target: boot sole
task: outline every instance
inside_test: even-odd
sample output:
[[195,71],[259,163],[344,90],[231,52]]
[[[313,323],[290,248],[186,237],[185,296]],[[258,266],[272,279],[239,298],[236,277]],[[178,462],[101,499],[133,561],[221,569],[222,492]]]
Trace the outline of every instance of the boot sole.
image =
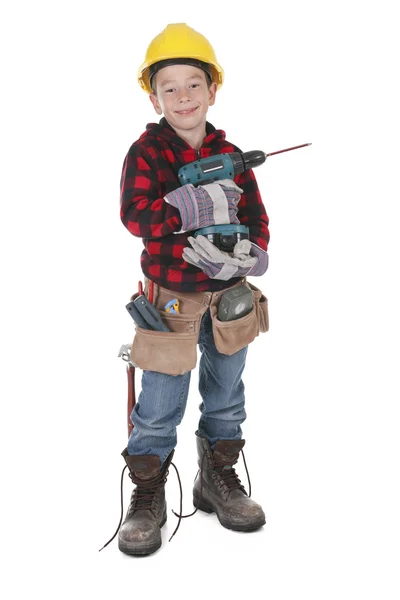
[[194,507],[204,512],[209,513],[215,513],[220,523],[223,527],[234,531],[243,532],[250,532],[255,531],[261,527],[266,524],[265,518],[259,521],[250,525],[232,525],[229,521],[225,521],[221,519],[218,513],[210,503],[203,498],[199,499],[194,493],[193,498],[193,503]]
[[[145,546],[144,544],[137,545],[129,544],[122,542],[118,539],[118,546],[119,550],[125,554],[132,556],[146,556],[151,554],[155,552],[160,548],[162,544],[162,540],[153,544]],[[167,519],[166,514],[159,526],[160,530],[164,525]]]

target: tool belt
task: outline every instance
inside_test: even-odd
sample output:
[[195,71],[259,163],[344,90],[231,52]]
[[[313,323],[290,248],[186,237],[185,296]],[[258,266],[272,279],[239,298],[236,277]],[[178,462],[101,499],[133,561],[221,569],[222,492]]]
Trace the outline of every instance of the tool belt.
[[[246,285],[253,293],[253,306],[250,312],[244,316],[231,321],[220,321],[217,316],[220,299],[227,289],[217,292],[197,292],[185,293],[172,291],[152,283],[154,290],[152,301],[170,331],[166,332],[146,329],[137,326],[131,350],[130,361],[143,370],[150,370],[171,375],[181,375],[195,368],[197,361],[197,346],[201,320],[205,312],[210,309],[214,339],[217,350],[222,354],[231,355],[242,349],[250,343],[262,332],[268,331],[269,325],[267,299],[260,290],[243,279],[232,287]],[[164,307],[173,299],[179,300],[179,315],[164,311]],[[145,278],[144,294],[148,297],[149,280]],[[131,298],[132,302],[139,294],[135,294]]]

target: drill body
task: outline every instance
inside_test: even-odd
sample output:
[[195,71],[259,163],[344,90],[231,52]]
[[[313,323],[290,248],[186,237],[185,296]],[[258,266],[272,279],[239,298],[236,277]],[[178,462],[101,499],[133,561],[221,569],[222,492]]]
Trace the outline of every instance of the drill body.
[[211,183],[225,179],[232,179],[237,175],[248,169],[255,167],[264,163],[266,159],[266,154],[261,151],[251,151],[244,153],[238,152],[221,154],[199,159],[191,163],[186,164],[179,169],[178,175],[181,185],[190,183],[195,186]]

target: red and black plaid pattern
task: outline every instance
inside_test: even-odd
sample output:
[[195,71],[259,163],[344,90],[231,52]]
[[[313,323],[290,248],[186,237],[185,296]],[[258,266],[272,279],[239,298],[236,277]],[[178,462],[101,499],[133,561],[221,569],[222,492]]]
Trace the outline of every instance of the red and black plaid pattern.
[[[195,291],[215,291],[226,288],[235,283],[235,279],[228,281],[212,280],[198,268],[186,262],[182,257],[183,249],[188,246],[187,238],[191,232],[178,233],[183,227],[178,209],[163,200],[164,196],[179,187],[178,171],[181,166],[201,158],[212,155],[241,151],[237,147],[225,140],[225,131],[215,129],[211,124],[207,123],[206,137],[198,153],[176,134],[163,117],[159,124],[151,123],[137,141],[133,143],[124,161],[121,179],[120,214],[123,223],[130,233],[143,239],[144,249],[141,255],[141,265],[143,273],[150,279],[161,286],[178,291],[190,292]],[[235,182],[243,191],[237,215],[241,224],[245,225],[249,228],[251,240],[266,251],[269,242],[268,217],[260,195],[253,171],[249,170],[235,177]]]

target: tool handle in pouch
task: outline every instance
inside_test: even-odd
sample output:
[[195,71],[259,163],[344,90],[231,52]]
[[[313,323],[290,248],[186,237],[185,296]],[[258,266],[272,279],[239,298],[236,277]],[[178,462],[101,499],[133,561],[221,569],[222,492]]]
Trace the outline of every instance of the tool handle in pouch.
[[158,311],[154,306],[144,295],[139,295],[133,302],[135,307],[149,327],[148,328],[159,331],[168,332],[171,330],[164,324]]
[[142,316],[141,314],[138,310],[134,302],[132,301],[126,305],[126,308],[134,321],[138,326],[144,329],[152,329]]
[[164,307],[164,311],[168,313],[174,314],[178,314],[180,313],[179,306],[179,300],[175,298],[169,301]]

